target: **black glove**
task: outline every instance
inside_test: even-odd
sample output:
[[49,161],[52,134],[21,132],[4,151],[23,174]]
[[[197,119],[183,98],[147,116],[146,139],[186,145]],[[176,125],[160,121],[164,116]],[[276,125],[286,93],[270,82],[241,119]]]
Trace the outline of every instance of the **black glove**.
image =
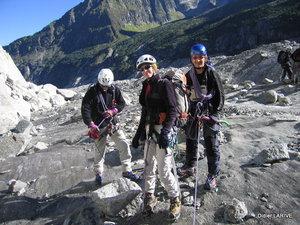
[[137,148],[139,147],[139,135],[135,135],[132,140],[132,144],[131,142],[132,147]]
[[159,147],[164,149],[168,147],[169,147],[170,142],[169,137],[169,131],[165,129],[162,129],[159,137],[158,143]]

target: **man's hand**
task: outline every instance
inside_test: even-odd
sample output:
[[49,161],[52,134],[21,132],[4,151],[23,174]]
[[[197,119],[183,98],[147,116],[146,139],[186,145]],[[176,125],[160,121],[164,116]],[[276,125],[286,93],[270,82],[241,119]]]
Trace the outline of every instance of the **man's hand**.
[[91,122],[89,126],[89,131],[88,133],[89,137],[95,140],[100,138],[100,135],[98,126],[95,124],[93,123],[95,122]]
[[106,111],[103,113],[104,117],[112,117],[118,113],[118,109],[117,108],[113,108],[111,109],[110,109]]
[[203,115],[199,117],[198,120],[203,123],[209,123],[213,124],[217,122],[215,119],[210,116],[204,115]]
[[212,94],[204,95],[202,93],[199,99],[201,102],[205,102],[209,101],[212,97]]
[[164,129],[162,129],[159,137],[158,144],[160,148],[165,149],[168,147],[169,147],[170,142],[169,135],[169,131]]

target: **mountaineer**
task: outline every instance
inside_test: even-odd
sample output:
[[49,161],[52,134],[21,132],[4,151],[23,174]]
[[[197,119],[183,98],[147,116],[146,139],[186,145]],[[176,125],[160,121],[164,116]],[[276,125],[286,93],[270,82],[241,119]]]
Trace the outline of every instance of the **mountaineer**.
[[145,182],[144,193],[144,213],[149,214],[153,213],[153,210],[157,203],[157,199],[154,194],[157,180],[156,170],[158,170],[159,177],[170,198],[170,204],[169,219],[174,220],[179,219],[181,210],[180,192],[176,172],[174,166],[173,150],[171,146],[177,134],[174,130],[175,123],[177,114],[176,109],[176,101],[175,92],[171,83],[168,79],[161,79],[157,73],[158,71],[156,59],[152,56],[147,54],[139,57],[136,64],[136,68],[140,71],[146,79],[143,83],[142,90],[139,97],[139,101],[142,106],[142,113],[139,127],[144,127],[146,131],[146,141],[144,149],[145,168],[144,175]]
[[277,60],[277,61],[281,66],[283,70],[282,75],[280,79],[281,81],[285,81],[284,80],[286,76],[286,74],[291,82],[293,80],[293,76],[292,65],[291,58],[292,52],[291,54],[292,49],[291,47],[287,47],[286,50],[281,50],[278,55]]
[[195,175],[198,155],[199,129],[199,125],[203,129],[204,145],[207,158],[208,168],[208,172],[204,188],[210,190],[216,188],[217,184],[216,179],[220,172],[220,153],[218,135],[220,125],[218,122],[218,113],[223,108],[224,102],[224,93],[222,84],[219,76],[211,66],[207,64],[208,60],[208,56],[206,48],[203,44],[198,43],[192,46],[190,54],[190,59],[193,67],[186,73],[187,87],[190,102],[189,109],[189,118],[185,129],[186,137],[186,160],[184,165],[178,169],[178,176],[191,176]]
[[106,150],[106,144],[108,136],[110,135],[111,139],[115,142],[116,146],[119,151],[121,162],[123,166],[123,177],[128,178],[133,181],[138,181],[140,178],[132,172],[131,163],[131,152],[124,133],[118,125],[118,121],[117,114],[122,111],[125,106],[125,102],[122,96],[120,89],[116,86],[112,84],[114,80],[114,75],[110,69],[105,68],[100,70],[98,77],[98,82],[90,87],[83,98],[81,109],[82,116],[84,123],[88,126],[90,138],[94,139],[96,147],[94,162],[94,171],[96,176],[95,181],[98,186],[102,185],[102,179],[104,167],[104,161]]

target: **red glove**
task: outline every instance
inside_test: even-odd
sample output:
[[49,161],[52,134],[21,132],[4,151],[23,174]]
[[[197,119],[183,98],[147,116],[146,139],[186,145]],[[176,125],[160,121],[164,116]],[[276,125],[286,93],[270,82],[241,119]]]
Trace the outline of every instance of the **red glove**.
[[112,117],[118,113],[118,109],[117,108],[113,108],[111,109],[110,109],[106,111],[105,111],[103,115],[105,116],[103,117]]
[[88,133],[89,137],[95,140],[100,138],[100,135],[98,126],[93,123],[95,122],[91,122],[89,126],[89,131]]

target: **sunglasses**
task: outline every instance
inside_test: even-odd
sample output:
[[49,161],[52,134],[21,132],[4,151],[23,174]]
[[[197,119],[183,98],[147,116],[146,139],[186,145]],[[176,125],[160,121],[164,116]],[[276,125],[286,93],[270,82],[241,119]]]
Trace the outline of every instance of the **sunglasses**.
[[145,71],[143,70],[148,70],[151,66],[152,68],[152,65],[144,65],[146,66],[142,66],[140,69],[141,72]]
[[200,60],[205,58],[207,56],[201,55],[193,55],[192,58],[192,60]]

